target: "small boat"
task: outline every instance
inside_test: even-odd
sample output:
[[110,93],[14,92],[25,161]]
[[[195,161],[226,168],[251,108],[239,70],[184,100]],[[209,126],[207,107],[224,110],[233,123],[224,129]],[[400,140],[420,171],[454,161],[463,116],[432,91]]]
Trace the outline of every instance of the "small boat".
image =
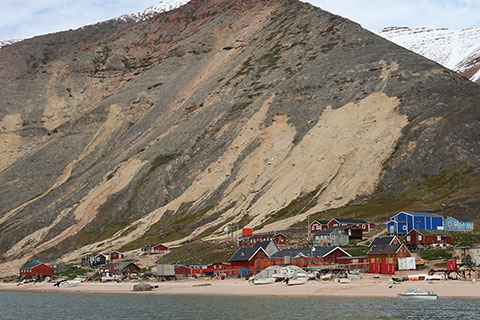
[[73,287],[78,285],[83,282],[82,281],[76,280],[70,281],[62,280],[58,282],[53,285],[60,288],[64,288]]
[[288,279],[288,282],[286,282],[288,286],[299,285],[305,284],[308,280],[308,278],[306,277],[298,277],[300,278],[296,278]]
[[259,285],[270,284],[275,283],[276,279],[274,278],[262,278],[260,279],[254,279],[253,282],[254,285]]
[[425,292],[421,290],[417,289],[408,289],[403,293],[398,293],[398,296],[403,299],[417,299],[430,300],[434,300],[438,299],[438,295],[430,291]]

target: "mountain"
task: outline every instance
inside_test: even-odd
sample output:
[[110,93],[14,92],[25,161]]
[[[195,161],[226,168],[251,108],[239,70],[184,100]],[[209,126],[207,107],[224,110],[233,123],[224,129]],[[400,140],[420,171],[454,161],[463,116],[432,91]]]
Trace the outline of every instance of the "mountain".
[[459,30],[453,30],[445,28],[436,29],[428,28],[389,27],[379,31],[379,35],[397,44],[439,63],[448,68],[458,72],[472,81],[480,82],[480,27],[475,27]]
[[0,48],[0,198],[0,272],[13,273],[24,259],[35,255],[45,261],[77,261],[84,253],[114,249],[129,250],[150,243],[180,244],[190,240],[220,238],[226,225],[254,227],[258,231],[280,230],[304,222],[311,213],[383,220],[396,210],[426,210],[477,218],[480,147],[479,86],[456,73],[365,30],[355,23],[296,0],[194,0],[179,8],[144,20],[117,19],[76,30],[36,37]]

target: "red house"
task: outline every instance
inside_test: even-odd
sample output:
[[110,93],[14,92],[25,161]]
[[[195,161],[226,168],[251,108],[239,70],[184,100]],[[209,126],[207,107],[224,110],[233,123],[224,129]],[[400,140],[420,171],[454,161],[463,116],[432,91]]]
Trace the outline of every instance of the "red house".
[[332,218],[328,223],[328,228],[331,228],[337,226],[356,226],[362,229],[364,233],[369,233],[372,229],[376,228],[374,223],[369,223],[364,220],[354,219],[348,219]]
[[242,248],[238,249],[236,253],[231,257],[229,261],[232,267],[249,268],[254,268],[257,260],[261,258],[269,258],[268,254],[265,251],[261,246],[256,248]]
[[113,251],[108,254],[106,254],[110,257],[110,261],[121,259],[125,258],[124,257],[124,254],[118,251]]
[[102,276],[111,276],[115,274],[114,269],[117,264],[118,263],[107,263],[109,264],[105,264],[101,266],[100,266],[99,270],[99,274]]
[[249,245],[253,245],[258,242],[271,241],[272,241],[277,245],[281,245],[286,244],[286,236],[281,233],[270,233],[266,234],[256,234],[249,237],[248,240]]
[[20,277],[31,278],[39,278],[53,275],[53,268],[41,262],[40,260],[36,259],[33,259],[29,260],[24,264],[20,267]]
[[328,229],[328,222],[330,221],[322,220],[316,220],[311,223],[310,222],[309,229],[311,234],[313,234],[317,232],[318,231],[320,231]]
[[183,265],[182,266],[178,266],[174,268],[175,272],[175,275],[178,276],[184,277],[188,277],[193,275],[192,268],[188,267],[190,266]]
[[447,232],[442,230],[418,230],[414,229],[405,235],[405,244],[409,246],[424,245],[422,246],[441,245],[453,245],[455,242],[454,236]]
[[147,245],[141,248],[141,253],[144,254],[160,254],[165,253],[168,251],[168,247],[165,246],[161,244],[156,244],[158,245]]

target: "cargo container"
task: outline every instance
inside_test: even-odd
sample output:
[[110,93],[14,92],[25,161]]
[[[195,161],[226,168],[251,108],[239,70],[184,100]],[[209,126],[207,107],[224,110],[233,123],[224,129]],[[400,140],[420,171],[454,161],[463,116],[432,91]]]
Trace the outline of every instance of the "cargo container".
[[175,276],[175,270],[174,265],[166,264],[158,264],[156,268],[156,275],[162,277],[171,277]]
[[416,270],[416,261],[415,257],[407,257],[405,258],[399,258],[398,261],[398,270]]

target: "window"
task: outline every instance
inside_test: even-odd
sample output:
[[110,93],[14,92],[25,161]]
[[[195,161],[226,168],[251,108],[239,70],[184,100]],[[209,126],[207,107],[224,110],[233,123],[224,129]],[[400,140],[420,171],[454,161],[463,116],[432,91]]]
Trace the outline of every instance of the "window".
[[406,239],[407,241],[411,241],[411,236],[407,236]]
[[461,222],[460,225],[463,226],[464,226],[464,222]]
[[403,230],[407,230],[407,226],[405,225],[401,228],[403,228]]
[[364,223],[362,226],[362,229],[366,229],[366,225]]
[[452,224],[451,222],[450,222],[448,222],[448,226],[450,226],[451,228]]
[[441,241],[441,236],[437,236],[437,241]]
[[455,222],[454,225],[457,226],[458,226],[458,222]]
[[422,235],[418,235],[418,240],[421,241],[422,239]]

